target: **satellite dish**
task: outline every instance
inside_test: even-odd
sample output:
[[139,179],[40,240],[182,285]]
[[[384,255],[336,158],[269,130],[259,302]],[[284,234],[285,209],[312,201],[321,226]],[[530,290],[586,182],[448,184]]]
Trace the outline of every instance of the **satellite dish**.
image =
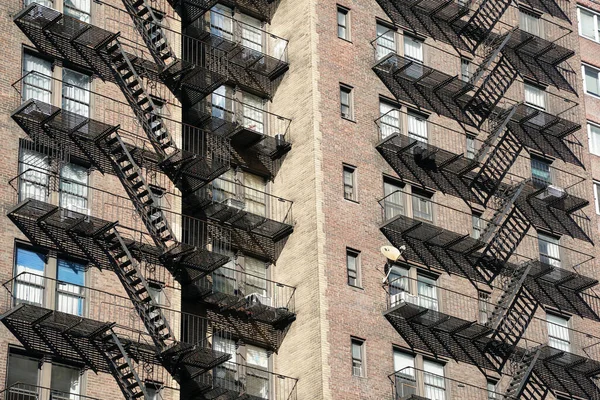
[[397,261],[401,254],[405,249],[405,246],[401,246],[400,250],[392,246],[382,246],[380,250],[383,255],[389,260],[393,262]]

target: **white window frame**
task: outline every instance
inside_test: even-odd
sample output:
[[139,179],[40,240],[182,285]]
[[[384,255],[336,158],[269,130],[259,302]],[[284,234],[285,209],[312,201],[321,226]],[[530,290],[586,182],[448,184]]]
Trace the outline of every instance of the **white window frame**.
[[[351,349],[352,371],[352,375],[358,377],[366,377],[366,356],[365,345],[366,341],[362,339],[355,337],[351,337]],[[358,345],[359,351],[358,358],[354,353],[354,347]]]
[[570,353],[571,347],[571,342],[569,326],[569,318],[564,316],[551,313],[547,313],[546,316],[548,336],[548,346],[565,351]]
[[[524,99],[526,104],[534,108],[542,110],[547,110],[547,93],[545,88],[532,84],[528,82],[524,82]],[[531,101],[528,101],[528,97]]]
[[[337,5],[336,19],[337,33],[338,38],[343,40],[350,41],[351,39],[350,15],[350,9],[341,5]],[[340,36],[340,29],[344,29],[344,34]],[[343,16],[343,25],[340,21],[340,16]]]
[[595,206],[596,214],[600,216],[600,181],[593,180],[593,189]]
[[[346,257],[347,279],[347,284],[353,287],[360,288],[362,287],[361,276],[361,252],[357,250],[347,247],[346,250]],[[351,260],[353,260],[354,266],[351,265]],[[353,282],[350,282],[352,278]]]
[[[585,38],[596,42],[600,42],[600,35],[598,19],[599,18],[599,14],[587,8],[580,6],[577,7],[578,28],[578,32],[580,36]],[[593,28],[595,33],[594,38],[589,37],[582,34],[581,11],[588,12],[586,13],[592,14],[593,22]]]
[[523,31],[531,34],[544,39],[544,30],[543,21],[540,15],[532,11],[520,8],[519,11],[519,28]]
[[[423,64],[424,62],[424,41],[418,38],[410,35],[404,34],[403,39],[403,51],[404,57],[410,60]],[[419,43],[418,49],[415,45],[413,48],[417,50],[416,56],[407,54],[413,52],[407,52],[407,46],[413,43]]]
[[[598,98],[600,98],[600,69],[591,65],[583,63],[582,64],[582,73],[583,85],[584,93],[591,96]],[[585,76],[585,72],[586,68],[596,72],[598,82],[597,93],[593,93],[589,92],[587,86]]]
[[379,122],[380,138],[382,140],[396,133],[402,133],[402,116],[400,108],[395,104],[380,98],[379,104],[380,116]]
[[471,78],[472,74],[472,62],[471,60],[467,58],[461,57],[460,60],[460,79],[465,82],[469,82]]
[[[588,140],[589,144],[589,149],[590,153],[596,155],[600,156],[600,125],[589,121],[587,123]],[[598,130],[596,134],[592,133],[592,129]]]
[[427,398],[439,400],[446,400],[447,396],[447,391],[445,373],[445,365],[442,363],[427,359],[423,359],[423,373],[424,377],[423,381],[424,391],[424,396]]
[[390,54],[397,54],[397,38],[395,29],[382,22],[376,21],[376,60],[380,60]]

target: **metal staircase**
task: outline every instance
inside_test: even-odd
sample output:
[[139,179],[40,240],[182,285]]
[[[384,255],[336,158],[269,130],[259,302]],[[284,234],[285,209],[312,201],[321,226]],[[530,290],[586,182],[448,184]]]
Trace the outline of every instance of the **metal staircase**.
[[491,34],[492,30],[504,14],[512,2],[511,0],[484,0],[477,10],[465,25],[458,30],[458,35],[473,54],[486,37]]
[[486,205],[501,185],[503,179],[507,174],[523,148],[523,146],[506,127],[516,111],[516,105],[510,109],[496,116],[491,121],[491,132],[481,148],[479,150],[475,157],[482,165],[476,174],[471,185],[471,189],[481,204]]
[[509,356],[513,352],[532,319],[539,304],[523,285],[532,267],[531,263],[523,263],[515,269],[512,273],[506,280],[503,288],[503,292],[498,301],[487,324],[494,332],[491,337],[490,348],[489,354],[493,361],[497,366],[497,370],[501,371]]
[[549,390],[533,373],[534,366],[540,355],[540,348],[534,348],[530,350],[527,350],[516,364],[516,369],[512,376],[510,383],[504,396],[505,400],[511,400],[530,399],[543,400],[547,397]]
[[531,223],[519,209],[515,205],[516,200],[521,194],[528,180],[525,180],[512,186],[507,186],[504,191],[499,197],[499,206],[488,225],[481,236],[482,241],[488,243],[484,250],[480,262],[489,262],[502,268],[516,249],[521,241],[525,236],[531,225]]
[[141,398],[148,399],[150,398],[142,381],[136,371],[132,360],[116,333],[112,329],[101,339],[106,347],[101,349],[116,380],[125,398],[132,400]]
[[515,29],[512,30],[503,35],[489,35],[485,40],[483,44],[484,52],[482,59],[476,70],[470,78],[469,81],[472,85],[477,86],[479,82],[497,59],[501,54],[502,49],[504,48],[510,39]]
[[484,80],[480,87],[470,99],[468,99],[464,107],[464,111],[476,126],[480,128],[485,120],[494,112],[496,107],[516,78],[518,74],[517,70],[513,67],[505,57],[502,55],[492,70]]

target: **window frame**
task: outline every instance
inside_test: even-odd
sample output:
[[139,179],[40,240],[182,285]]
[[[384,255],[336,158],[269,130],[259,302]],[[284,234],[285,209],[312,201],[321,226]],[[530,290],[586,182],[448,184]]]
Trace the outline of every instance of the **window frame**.
[[[343,194],[343,198],[352,202],[358,203],[357,177],[357,167],[347,164],[342,164],[342,171],[343,175],[342,178]],[[346,174],[349,173],[351,177],[351,185],[346,185]],[[351,195],[347,196],[346,188],[347,186],[351,188]]]
[[[588,95],[598,98],[600,98],[600,68],[598,68],[589,64],[585,63],[582,62],[581,68],[582,68],[583,85],[583,89],[585,94]],[[597,92],[598,93],[592,93],[588,91],[587,85],[585,77],[586,75],[585,70],[586,72],[586,68],[588,68],[594,71],[596,71],[596,78],[598,83]]]
[[593,190],[595,206],[596,214],[600,216],[600,181],[594,180],[593,181]]
[[[544,157],[539,156],[535,154],[531,154],[530,159],[530,164],[532,184],[539,188],[545,187],[553,184],[553,172],[552,168],[553,160],[550,160]],[[547,167],[547,171],[548,175],[547,179],[534,174],[534,171],[541,171],[541,168],[534,168],[536,163],[543,166]]]
[[[366,352],[365,348],[366,340],[353,336],[351,336],[351,353],[350,351],[352,366],[352,376],[366,378]],[[359,354],[360,358],[355,358],[354,351],[354,347],[355,345],[359,347]],[[359,364],[358,366],[354,364]],[[355,372],[358,371],[358,374]]]
[[[590,121],[587,121],[588,144],[589,150],[590,153],[595,155],[600,156],[600,124],[595,123]],[[592,137],[592,129],[597,129],[598,133],[597,134],[597,140],[593,140]],[[593,150],[596,148],[592,145],[596,143],[597,148],[594,152]]]
[[[553,339],[568,346],[566,350],[568,352],[570,352],[573,340],[570,330],[571,326],[571,318],[563,314],[557,313],[551,311],[547,311],[546,314],[547,331],[548,339],[548,346],[557,349],[565,351],[563,347],[555,347],[550,344]],[[566,340],[563,338],[556,336],[550,336],[550,324],[560,328],[565,329],[568,337]],[[557,323],[549,321],[548,317],[559,319],[564,321],[566,323],[564,325]]]
[[[354,113],[354,101],[353,97],[354,89],[352,86],[341,83],[339,84],[340,90],[339,88],[340,98],[340,114],[341,118],[346,120],[353,121],[355,116]],[[347,94],[348,101],[346,105],[343,99],[343,94]],[[348,111],[345,115],[344,113],[344,107],[346,107]]]
[[[537,231],[538,251],[538,255],[541,261],[543,257],[547,259],[546,263],[556,267],[560,267],[562,263],[562,250],[560,244],[560,237],[553,236],[541,231]],[[548,252],[542,253],[541,243],[546,243],[548,248],[551,246],[555,246],[558,253],[558,257],[554,256]]]
[[[412,218],[429,223],[434,223],[435,219],[434,205],[433,201],[434,193],[411,185],[411,204]],[[416,209],[415,204],[416,199],[424,200],[430,205],[428,205],[430,213],[430,219],[425,218],[416,215],[415,210]]]
[[[346,41],[351,43],[351,35],[350,8],[337,4],[336,9],[337,36],[338,38]],[[340,25],[340,15],[344,15],[344,25]],[[340,29],[343,29],[345,33],[343,37],[340,34]]]
[[[600,43],[600,35],[598,19],[600,16],[600,14],[588,8],[584,7],[580,5],[577,5],[578,35],[580,36],[598,43]],[[586,13],[592,14],[593,21],[594,27],[593,27],[595,35],[594,39],[590,37],[582,34],[582,28],[581,11],[588,12]]]
[[[414,36],[405,32],[404,31],[403,38],[403,54],[404,58],[422,65],[425,63],[425,53],[424,49],[425,41],[417,36]],[[413,42],[420,44],[420,59],[407,55],[407,38]]]
[[[357,288],[362,288],[361,260],[361,251],[348,247],[346,247],[346,262],[347,280],[347,284],[352,287]],[[353,270],[350,266],[350,259],[353,258],[354,262],[354,267]],[[353,283],[351,282],[351,278],[355,282]],[[352,277],[352,271],[355,274]]]
[[[376,49],[375,54],[377,62],[390,54],[398,54],[398,41],[397,30],[392,24],[382,21],[378,19],[376,22],[376,40],[375,38]],[[390,40],[383,35],[388,34],[386,33],[391,32],[392,36],[392,42],[393,48],[380,44],[380,39]],[[378,34],[379,27],[387,30],[382,34]],[[385,49],[386,55],[379,55],[384,52],[379,50],[380,48]]]
[[[546,89],[546,87],[535,84],[529,81],[524,81],[523,85],[524,89],[524,97],[523,99],[526,105],[543,111],[547,111],[548,105],[547,99],[548,95]],[[534,96],[541,96],[543,103],[542,105],[535,103],[527,101],[527,94],[529,88],[529,92],[535,91]]]

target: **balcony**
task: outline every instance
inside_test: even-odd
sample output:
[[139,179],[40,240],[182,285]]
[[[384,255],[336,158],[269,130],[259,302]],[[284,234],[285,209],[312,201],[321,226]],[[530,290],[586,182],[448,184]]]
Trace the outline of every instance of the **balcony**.
[[102,400],[100,399],[77,394],[64,392],[50,388],[22,383],[16,383],[0,391],[0,400],[49,400],[53,399],[58,400]]
[[236,180],[232,181],[224,178],[219,178],[195,193],[192,199],[186,199],[189,203],[188,210],[190,214],[199,218],[207,218],[228,227],[232,227],[232,247],[245,253],[274,263],[282,250],[287,238],[293,231],[292,202],[251,187],[245,186]]
[[60,251],[86,260],[101,269],[114,267],[114,262],[107,248],[115,244],[110,232],[117,228],[134,256],[151,264],[166,267],[181,284],[187,284],[213,272],[228,261],[228,257],[211,251],[212,247],[228,250],[231,240],[231,232],[216,225],[186,216],[167,208],[154,209],[153,219],[160,214],[168,221],[170,226],[176,227],[175,245],[165,250],[156,246],[154,239],[147,229],[146,224],[129,198],[61,177],[56,174],[30,166],[9,182],[14,190],[16,207],[9,211],[9,219],[35,244]]
[[[225,3],[230,7],[238,9],[244,13],[270,23],[273,16],[279,4],[279,0],[229,0]],[[198,18],[203,16],[211,10],[218,2],[217,0],[167,0],[182,16],[187,23],[191,23]]]
[[503,394],[499,392],[489,391],[485,388],[479,387],[457,380],[412,367],[408,367],[390,374],[388,377],[392,383],[393,396],[393,400],[426,399],[430,400],[461,399],[504,399]]
[[182,397],[187,398],[195,398],[206,400],[220,398],[236,398],[240,397],[250,400],[297,400],[297,379],[270,372],[263,368],[253,366],[248,362],[238,363],[229,361],[221,366],[215,368],[210,372],[200,376],[192,382],[186,383],[181,387]]
[[[594,377],[600,374],[600,362],[599,358],[600,338],[581,331],[561,327],[561,332],[565,332],[568,341],[542,343],[530,338],[526,332],[520,342],[525,342],[527,349],[500,340],[499,332],[509,333],[515,329],[520,331],[513,340],[515,344],[528,327],[537,334],[541,332],[556,334],[555,324],[534,316],[535,308],[526,314],[518,307],[502,304],[503,293],[492,292],[493,299],[499,299],[498,304],[473,296],[430,284],[418,288],[416,296],[407,291],[411,280],[407,276],[388,281],[388,307],[384,314],[386,318],[412,348],[428,351],[438,357],[448,357],[457,361],[475,365],[485,373],[484,369],[496,370],[509,360],[521,360],[525,352],[540,352],[533,361],[532,375],[526,375],[522,378],[525,382],[533,376],[549,388],[566,392],[585,398],[594,398],[600,394],[600,389],[594,382]],[[516,292],[516,301],[528,296],[527,288]]]
[[129,298],[95,289],[45,277],[34,273],[25,272],[2,284],[8,293],[7,306],[0,318],[2,322],[27,350],[59,358],[66,361],[89,368],[96,373],[113,373],[110,360],[118,354],[118,350],[105,340],[106,335],[114,333],[135,365],[135,369],[143,378],[165,382],[162,368],[171,371],[178,370],[178,378],[183,381],[192,379],[230,359],[230,354],[213,349],[211,339],[214,335],[230,338],[231,334],[204,318],[163,307],[154,307],[153,315],[176,326],[180,323],[183,328],[175,333],[174,340],[169,347],[161,352],[155,347],[143,321],[136,317],[136,308]]
[[227,55],[231,74],[232,86],[239,86],[248,90],[254,91],[267,98],[272,98],[283,75],[289,68],[287,52],[288,44],[287,40],[276,36],[255,26],[252,26],[213,10],[211,10],[186,27],[186,34],[207,43],[213,48],[221,50]]
[[226,96],[214,92],[185,112],[188,121],[194,125],[213,133],[217,136],[229,139],[234,150],[234,164],[247,166],[252,170],[262,175],[275,176],[284,156],[291,150],[290,135],[291,120],[267,111],[262,107],[242,102],[238,98]]
[[235,269],[222,267],[211,274],[183,288],[183,297],[187,300],[190,307],[197,308],[197,303],[206,306],[206,314],[208,318],[220,324],[233,324],[237,333],[244,343],[254,344],[273,351],[278,350],[292,322],[296,319],[295,306],[295,288],[258,276],[244,272],[241,268]]

